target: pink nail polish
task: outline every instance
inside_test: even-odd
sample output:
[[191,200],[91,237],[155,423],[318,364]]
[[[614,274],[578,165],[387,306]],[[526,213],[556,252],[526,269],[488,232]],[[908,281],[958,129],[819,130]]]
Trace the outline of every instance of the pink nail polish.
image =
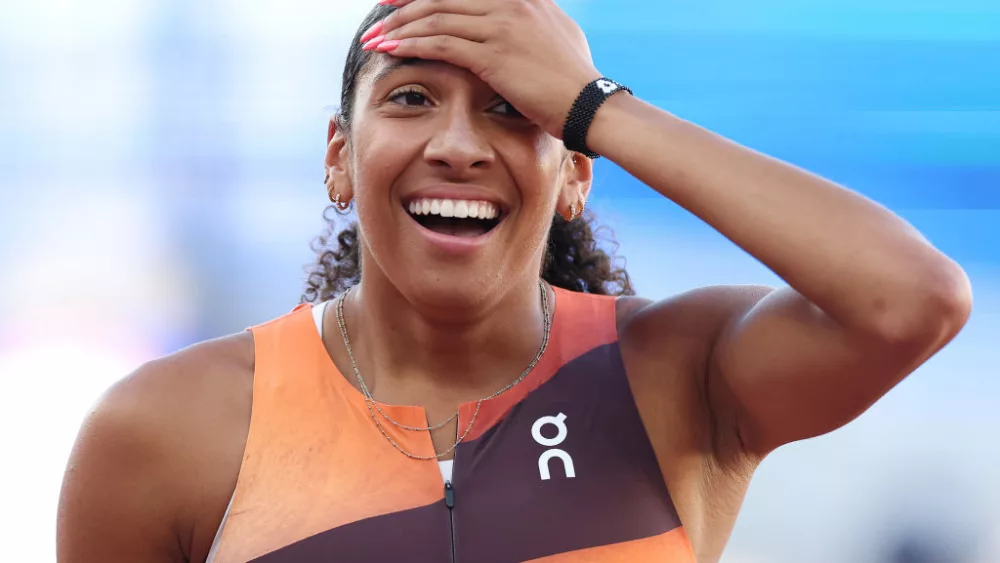
[[373,38],[368,41],[363,45],[362,50],[366,51],[370,51],[376,49],[385,39],[385,35],[380,35]]
[[378,22],[372,26],[362,35],[360,39],[360,43],[364,44],[373,38],[381,34],[381,32],[384,22],[384,20]]
[[394,50],[399,46],[400,42],[399,40],[391,40],[387,41],[383,41],[374,48],[380,52],[390,52]]
[[383,5],[394,5],[396,0],[379,0],[378,4]]

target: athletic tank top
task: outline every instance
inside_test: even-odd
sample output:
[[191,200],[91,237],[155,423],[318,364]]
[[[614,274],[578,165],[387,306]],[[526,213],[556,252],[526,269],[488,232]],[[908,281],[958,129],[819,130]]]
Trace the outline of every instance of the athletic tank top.
[[[443,480],[438,463],[407,458],[387,441],[375,424],[362,394],[339,372],[326,351],[310,305],[304,304],[276,320],[254,327],[255,367],[250,428],[236,487],[208,559],[213,563],[411,562],[416,563],[648,563],[695,563],[693,552],[677,514],[630,391],[618,345],[614,298],[557,289],[549,347],[533,371],[518,386],[483,404],[470,432],[456,449],[450,480]],[[406,431],[387,423],[382,426],[404,449],[422,456],[435,455],[429,433]],[[392,419],[409,426],[428,425],[421,407],[379,405]],[[475,411],[475,402],[460,407],[459,427],[464,430]]]

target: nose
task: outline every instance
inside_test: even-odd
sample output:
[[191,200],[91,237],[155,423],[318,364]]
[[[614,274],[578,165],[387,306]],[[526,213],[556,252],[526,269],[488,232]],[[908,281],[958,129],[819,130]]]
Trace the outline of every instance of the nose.
[[434,166],[448,169],[448,171],[461,174],[477,169],[490,167],[496,159],[495,153],[483,130],[488,124],[478,123],[477,116],[473,115],[469,108],[455,106],[440,114],[440,119],[434,124],[435,130],[424,151],[425,159]]

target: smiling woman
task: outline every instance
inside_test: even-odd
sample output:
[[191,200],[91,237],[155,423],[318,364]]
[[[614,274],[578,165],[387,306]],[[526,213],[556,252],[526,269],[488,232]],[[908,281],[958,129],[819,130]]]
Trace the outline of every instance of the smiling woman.
[[[534,162],[546,162],[545,155],[558,157],[559,162],[547,161],[549,175],[565,174],[567,167],[581,164],[581,157],[564,150],[552,150],[558,143],[528,120],[499,95],[480,81],[475,89],[470,88],[467,73],[448,65],[415,58],[406,59],[383,57],[361,45],[371,39],[363,34],[396,9],[386,5],[370,12],[349,52],[344,71],[340,112],[332,119],[329,140],[343,139],[349,157],[377,159],[384,166],[391,162],[370,148],[357,149],[357,143],[369,140],[351,134],[358,112],[369,124],[377,117],[397,163],[404,145],[396,139],[412,139],[419,143],[416,127],[441,127],[441,116],[432,122],[430,115],[468,103],[493,131],[505,133],[509,146],[527,147],[533,152],[518,155],[521,171],[539,170]],[[425,188],[400,196],[399,203],[440,249],[458,252],[475,249],[511,215],[513,190],[498,191],[502,183],[491,179],[489,188],[470,180],[463,166],[485,179],[502,173],[493,161],[507,155],[490,150],[476,155],[471,152],[484,147],[481,140],[460,137],[464,129],[446,125],[443,129],[453,134],[438,141],[438,149],[442,143],[456,143],[465,152],[458,157],[477,161],[453,166],[443,159],[437,160],[451,171],[423,181]],[[600,246],[592,225],[593,215],[584,211],[586,194],[582,192],[563,214],[553,213],[548,233],[533,233],[535,240],[546,239],[543,278],[556,287],[597,294],[633,295],[628,273]],[[361,251],[356,224],[338,234],[336,221],[330,220],[330,231],[317,242],[322,251],[316,268],[310,276],[305,301],[325,301],[359,280]],[[333,186],[337,178],[328,171],[327,182],[331,199],[343,205],[351,198],[358,202],[359,216],[365,198]],[[527,185],[555,185],[556,179],[526,181]],[[431,145],[422,157],[433,160],[435,147]],[[517,264],[538,263],[537,259],[526,257]],[[344,168],[338,160],[332,167],[335,172]],[[503,179],[513,188],[516,177]],[[365,164],[351,162],[351,166],[367,168]],[[335,233],[338,246],[331,246]],[[495,261],[488,268],[502,264]]]
[[[732,143],[644,102],[594,68],[585,36],[551,0],[398,0],[374,9],[358,31],[346,65],[341,112],[331,120],[325,159],[327,190],[336,210],[356,209],[357,222],[341,232],[331,216],[302,304],[282,317],[152,362],[112,388],[84,426],[67,475],[60,507],[59,560],[71,563],[138,561],[286,562],[354,561],[603,563],[613,561],[715,562],[720,558],[754,470],[766,455],[784,444],[829,432],[851,421],[952,339],[970,315],[971,292],[964,273],[897,216],[840,186]],[[785,289],[731,286],[703,288],[656,303],[633,297],[627,275],[597,246],[589,220],[580,218],[594,180],[592,157],[601,154],[722,233],[789,282]]]

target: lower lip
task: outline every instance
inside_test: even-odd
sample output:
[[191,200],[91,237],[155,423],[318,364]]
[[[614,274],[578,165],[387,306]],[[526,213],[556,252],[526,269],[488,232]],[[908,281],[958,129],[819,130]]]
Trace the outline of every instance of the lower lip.
[[499,222],[495,227],[485,234],[473,237],[459,237],[435,232],[422,226],[414,217],[405,210],[403,211],[418,230],[434,247],[446,253],[453,254],[468,254],[474,252],[487,244],[500,226]]

